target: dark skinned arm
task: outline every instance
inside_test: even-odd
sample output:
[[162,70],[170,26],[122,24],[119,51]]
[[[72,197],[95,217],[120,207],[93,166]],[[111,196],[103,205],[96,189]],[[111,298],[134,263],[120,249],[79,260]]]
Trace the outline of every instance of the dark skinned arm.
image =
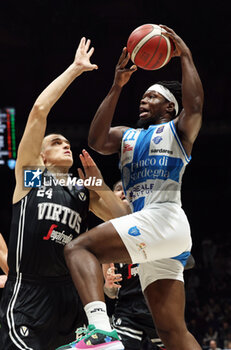
[[130,58],[130,56],[125,48],[124,48],[115,69],[115,75],[114,79],[113,84],[108,94],[103,101],[99,107],[90,126],[88,138],[88,144],[91,148],[100,153],[105,154],[112,154],[118,152],[120,148],[120,144],[124,131],[128,128],[123,126],[117,127],[111,127],[112,120],[114,115],[118,100],[123,87],[129,80],[132,74],[137,68],[134,64],[131,68],[125,68]]
[[203,90],[202,84],[198,73],[193,61],[192,55],[189,49],[181,38],[171,29],[165,26],[160,26],[167,31],[166,35],[172,39],[175,45],[176,49],[173,56],[179,56],[181,60],[182,74],[182,99],[183,109],[178,118],[175,119],[175,123],[179,136],[187,154],[190,156],[192,150],[193,144],[198,134],[201,127],[202,121],[202,112],[204,95]]

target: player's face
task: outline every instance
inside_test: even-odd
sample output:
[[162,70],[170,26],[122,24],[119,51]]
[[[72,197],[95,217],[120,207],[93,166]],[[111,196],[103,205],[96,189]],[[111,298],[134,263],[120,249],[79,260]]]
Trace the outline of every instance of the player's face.
[[121,181],[117,183],[114,189],[114,191],[115,195],[123,201],[127,201],[127,200],[124,193],[122,185],[122,182]]
[[160,119],[159,118],[164,115],[166,111],[166,107],[168,104],[168,102],[162,95],[155,91],[146,91],[143,96],[140,102],[139,113],[140,111],[139,118],[137,125],[139,127],[146,128],[150,126],[151,125],[158,123]]
[[56,166],[71,167],[73,163],[73,159],[72,154],[70,147],[70,143],[64,136],[57,134],[52,134],[44,138],[42,148],[42,152],[41,152],[44,162],[45,166]]

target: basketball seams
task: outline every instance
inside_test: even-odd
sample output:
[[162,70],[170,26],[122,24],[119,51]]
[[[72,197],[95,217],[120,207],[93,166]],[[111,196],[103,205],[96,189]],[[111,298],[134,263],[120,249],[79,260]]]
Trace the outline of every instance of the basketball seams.
[[159,68],[161,68],[168,63],[169,59],[170,59],[171,49],[171,44],[169,38],[168,38],[163,35],[162,37],[165,39],[167,46],[167,53],[166,58],[164,62]]
[[[153,31],[154,31],[158,28],[155,28],[155,25],[152,25],[153,27],[152,31],[144,36],[136,45],[133,50],[131,54],[131,59],[134,64],[135,62],[135,58],[137,54],[140,50],[150,39],[155,36],[155,35],[153,36]],[[157,35],[159,34],[155,34]]]
[[[147,68],[147,67],[151,62],[155,56],[159,48],[162,38],[162,36],[160,36],[158,44],[155,51],[152,56],[148,63],[143,67],[146,68]],[[157,62],[150,68],[153,69],[154,69],[154,68],[158,62]],[[154,35],[153,38],[155,37]]]

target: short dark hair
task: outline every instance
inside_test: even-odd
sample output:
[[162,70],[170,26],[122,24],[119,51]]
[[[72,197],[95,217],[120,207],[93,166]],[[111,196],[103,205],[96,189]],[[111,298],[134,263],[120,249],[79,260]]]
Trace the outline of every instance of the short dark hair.
[[112,190],[114,191],[117,185],[121,182],[122,184],[122,180],[120,179],[116,181],[113,185]]
[[59,135],[64,136],[62,133],[62,132],[57,131],[59,132],[54,131],[56,132],[50,132],[44,135],[44,138],[54,134],[55,135]]
[[[41,147],[41,151],[43,151],[44,147],[44,139],[48,137],[48,136],[55,135],[59,135],[65,137],[65,136],[61,134],[63,133],[56,132],[50,132],[52,133],[48,133],[48,134],[44,136]],[[66,140],[70,143],[68,139]]]
[[182,84],[178,81],[160,81],[155,84],[159,84],[165,87],[173,94],[177,101],[179,106],[179,112],[181,111],[183,107],[182,104]]

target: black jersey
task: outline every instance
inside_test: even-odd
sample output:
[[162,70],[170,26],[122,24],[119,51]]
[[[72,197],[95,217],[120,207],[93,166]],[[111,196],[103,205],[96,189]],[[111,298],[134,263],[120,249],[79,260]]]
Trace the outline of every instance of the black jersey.
[[63,251],[65,245],[87,229],[86,223],[89,206],[89,194],[87,188],[65,187],[52,183],[51,185],[39,188],[34,188],[23,198],[17,203],[13,205],[13,212],[9,245],[8,261],[9,265],[9,277],[3,292],[0,307],[0,349],[19,349],[52,350],[74,339],[76,328],[82,326],[85,322],[85,315],[82,304],[73,283],[65,262]]
[[137,315],[147,317],[149,314],[151,319],[151,315],[144,298],[141,287],[138,274],[138,264],[115,264],[116,269],[116,273],[122,274],[122,281],[120,282],[121,286],[115,308],[115,315]]
[[40,278],[64,276],[70,275],[65,262],[63,251],[65,245],[87,229],[86,221],[89,208],[89,193],[86,188],[73,186],[70,188],[52,184],[48,187],[34,188],[23,198],[13,206],[12,219],[9,246],[8,260],[10,275],[16,275],[20,274],[25,277],[28,275]]

